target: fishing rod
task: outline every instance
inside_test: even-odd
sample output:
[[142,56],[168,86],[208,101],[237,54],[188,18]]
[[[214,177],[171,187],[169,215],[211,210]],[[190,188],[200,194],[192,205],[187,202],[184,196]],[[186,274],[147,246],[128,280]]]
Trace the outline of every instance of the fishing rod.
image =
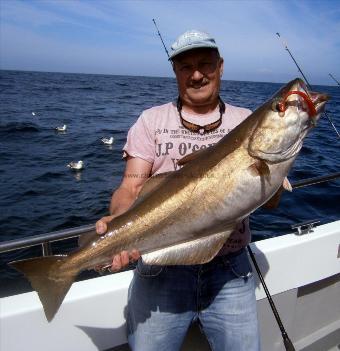
[[165,44],[162,37],[160,32],[157,26],[155,19],[152,19],[153,22],[156,28],[158,35],[159,36],[164,48],[168,58],[169,59],[171,64],[172,65],[173,65],[171,60],[170,59],[170,56]]
[[310,178],[305,179],[295,182],[291,184],[293,189],[296,189],[304,187],[322,183],[340,178],[340,172],[335,172],[337,173],[333,173],[326,176],[321,176]]
[[[280,328],[286,350],[287,351],[295,351],[295,349],[287,334],[279,316],[278,312],[273,301],[266,285],[264,279],[258,266],[255,257],[252,252],[249,245],[248,246],[248,250],[250,254],[252,260],[256,269],[267,296],[269,302],[274,315]],[[169,54],[161,35],[156,24],[155,19],[153,19],[154,24],[157,30],[159,36],[162,42],[164,48],[169,59]]]
[[[292,59],[299,71],[303,77],[307,85],[310,90],[313,90],[312,87],[308,81],[294,57],[290,50],[289,51],[288,44],[284,41],[283,41],[281,37],[280,33],[276,32],[276,34],[280,40],[282,40],[283,45],[284,45],[285,49],[288,53]],[[329,121],[331,125],[335,131],[339,139],[340,139],[340,134],[333,122],[330,116],[329,117],[325,110],[324,113],[325,117],[326,116]]]
[[249,245],[247,247],[251,258],[258,275],[260,280],[262,284],[269,302],[275,318],[279,326],[282,336],[284,344],[286,351],[295,351],[295,348],[286,331],[280,318],[279,314],[273,301],[269,291],[265,282],[263,276],[257,263],[254,255],[252,250]]
[[329,76],[336,82],[338,86],[340,86],[340,82],[330,73],[329,72]]

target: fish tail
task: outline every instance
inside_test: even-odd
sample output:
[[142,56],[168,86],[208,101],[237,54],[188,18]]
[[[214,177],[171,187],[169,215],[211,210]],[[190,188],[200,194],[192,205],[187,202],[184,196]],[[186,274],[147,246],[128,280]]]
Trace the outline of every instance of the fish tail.
[[35,258],[11,262],[10,265],[24,274],[31,284],[32,288],[37,291],[41,302],[43,306],[46,318],[50,322],[57,312],[79,271],[77,270],[72,271],[63,267],[67,255],[62,256],[51,256]]

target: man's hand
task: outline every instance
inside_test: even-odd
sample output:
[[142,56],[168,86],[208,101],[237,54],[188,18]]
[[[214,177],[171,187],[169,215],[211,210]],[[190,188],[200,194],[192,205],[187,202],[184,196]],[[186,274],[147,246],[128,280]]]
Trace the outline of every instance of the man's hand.
[[[126,251],[122,251],[121,253],[114,256],[112,260],[111,266],[99,266],[95,267],[95,270],[101,272],[107,269],[112,272],[116,272],[127,266],[131,262],[137,261],[139,259],[140,255],[139,251],[134,249],[130,252]],[[106,234],[107,229],[107,224],[116,216],[105,216],[96,222],[96,231],[98,235]]]
[[[102,235],[106,233],[108,227],[108,223],[114,218],[126,212],[132,205],[135,201],[140,191],[147,179],[145,176],[151,174],[152,165],[151,163],[142,159],[128,156],[127,159],[124,175],[122,182],[118,188],[113,193],[110,204],[110,212],[112,215],[103,217],[98,221],[96,223],[96,230],[97,234]],[[141,254],[136,250],[132,250],[131,252],[123,251],[121,253],[114,256],[111,265],[95,267],[96,271],[103,271],[108,268],[111,271],[118,271],[127,266],[131,262],[138,260]]]
[[98,235],[101,235],[106,233],[107,229],[107,225],[115,216],[111,215],[113,216],[107,216],[103,217],[99,220],[96,223],[96,231]]

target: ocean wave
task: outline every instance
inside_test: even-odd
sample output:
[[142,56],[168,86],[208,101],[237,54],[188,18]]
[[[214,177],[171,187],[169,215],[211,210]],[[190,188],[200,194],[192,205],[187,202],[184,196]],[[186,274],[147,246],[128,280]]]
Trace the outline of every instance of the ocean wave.
[[62,220],[62,222],[56,225],[52,228],[51,232],[57,231],[70,228],[72,227],[76,227],[88,224],[88,220],[87,216],[83,215],[69,215]]
[[94,90],[98,90],[98,88],[93,86],[89,86],[85,87],[77,87],[74,89],[81,90],[91,90],[89,91]]
[[63,86],[57,86],[49,85],[51,86],[46,85],[48,86],[44,86],[36,87],[34,90],[37,92],[59,92],[64,91],[67,89]]
[[300,153],[300,155],[304,155],[305,156],[313,154],[314,152],[313,148],[304,145],[301,150]]
[[154,96],[154,93],[146,92],[141,92],[139,95],[139,96],[144,97]]
[[111,129],[107,129],[106,128],[102,129],[103,134],[104,133],[109,133],[114,135],[112,136],[118,135],[122,135],[126,136],[126,130]]
[[129,84],[125,83],[117,82],[115,82],[115,85],[123,87],[129,87]]
[[57,172],[53,172],[49,171],[43,174],[38,176],[39,177],[34,178],[34,181],[42,181],[46,182],[47,181],[52,181],[56,179],[64,177],[66,175],[63,173]]
[[40,131],[40,130],[39,126],[34,123],[30,122],[12,122],[2,125],[0,125],[0,133],[35,133]]

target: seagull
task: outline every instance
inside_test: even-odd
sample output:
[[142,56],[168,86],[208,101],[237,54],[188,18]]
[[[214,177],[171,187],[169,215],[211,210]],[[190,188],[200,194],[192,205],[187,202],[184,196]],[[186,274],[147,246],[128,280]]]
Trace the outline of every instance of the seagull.
[[67,127],[68,126],[64,124],[62,127],[56,127],[55,130],[59,132],[61,132],[66,131]]
[[82,160],[81,160],[77,162],[73,161],[68,164],[67,163],[67,167],[68,167],[74,170],[80,170],[84,168],[84,164]]
[[32,112],[32,115],[35,116],[36,115],[35,112]]
[[114,138],[112,137],[108,138],[102,138],[101,140],[104,144],[108,145],[112,145],[114,140]]

